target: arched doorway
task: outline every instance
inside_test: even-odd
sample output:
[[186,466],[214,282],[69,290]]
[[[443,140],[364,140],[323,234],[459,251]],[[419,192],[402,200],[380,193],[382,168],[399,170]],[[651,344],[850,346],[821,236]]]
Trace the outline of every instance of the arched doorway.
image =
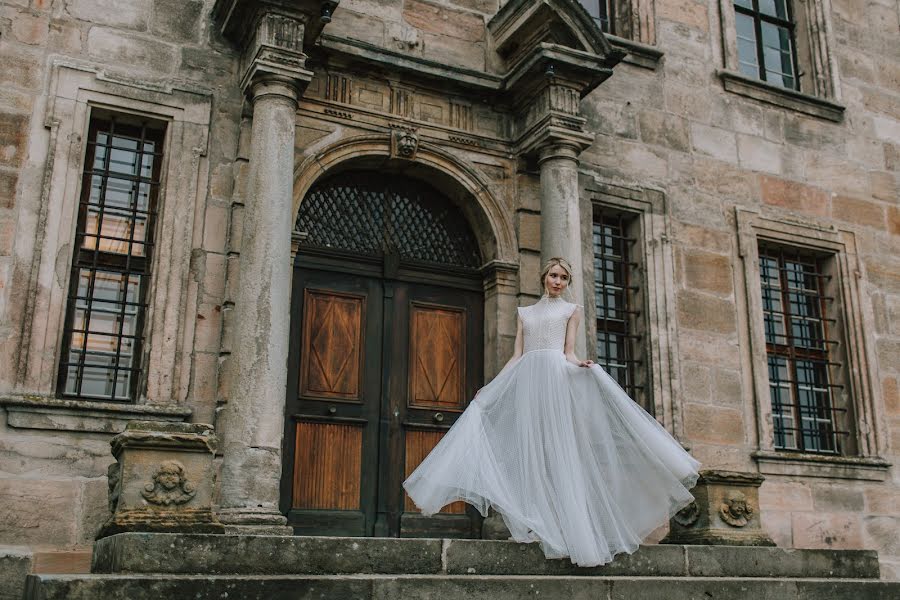
[[455,503],[431,518],[420,515],[400,485],[455,421],[482,381],[483,299],[480,251],[475,236],[462,214],[448,198],[423,180],[369,170],[350,170],[331,175],[314,184],[301,203],[296,225],[301,236],[292,279],[291,340],[286,406],[282,507],[297,534],[478,537],[481,517],[464,503]]

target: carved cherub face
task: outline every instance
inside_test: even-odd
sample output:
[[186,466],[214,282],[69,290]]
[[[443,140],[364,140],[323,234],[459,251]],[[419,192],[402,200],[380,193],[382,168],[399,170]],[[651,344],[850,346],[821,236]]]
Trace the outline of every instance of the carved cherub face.
[[171,461],[167,461],[160,466],[155,478],[156,482],[164,489],[168,491],[174,490],[182,485],[183,479],[183,472],[181,466]]
[[749,516],[752,512],[748,506],[746,498],[743,494],[736,492],[727,495],[726,502],[728,504],[729,510],[735,517],[742,516]]

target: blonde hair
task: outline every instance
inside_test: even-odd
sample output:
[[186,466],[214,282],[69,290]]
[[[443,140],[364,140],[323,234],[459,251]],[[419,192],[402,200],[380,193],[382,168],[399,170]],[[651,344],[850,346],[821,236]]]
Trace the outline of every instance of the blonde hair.
[[545,291],[544,282],[547,275],[554,266],[559,266],[565,270],[569,277],[569,281],[568,285],[571,286],[573,281],[572,266],[565,258],[559,257],[553,257],[547,260],[542,269],[540,276],[540,281],[541,289]]

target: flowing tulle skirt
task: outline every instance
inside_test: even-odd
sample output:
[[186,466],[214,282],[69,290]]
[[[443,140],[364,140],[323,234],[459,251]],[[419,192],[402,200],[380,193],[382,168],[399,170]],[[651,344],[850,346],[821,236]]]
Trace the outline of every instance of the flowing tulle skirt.
[[569,557],[577,565],[590,566],[608,563],[617,552],[634,552],[643,539],[694,498],[688,491],[696,484],[698,464],[656,421],[627,396],[615,381],[599,366],[585,368],[572,365],[558,349],[526,352],[516,363],[485,386],[437,446],[404,483],[406,491],[425,515],[433,514],[452,501],[462,500],[476,507],[484,517],[491,506],[501,514],[514,540],[522,542],[539,541],[547,558]]

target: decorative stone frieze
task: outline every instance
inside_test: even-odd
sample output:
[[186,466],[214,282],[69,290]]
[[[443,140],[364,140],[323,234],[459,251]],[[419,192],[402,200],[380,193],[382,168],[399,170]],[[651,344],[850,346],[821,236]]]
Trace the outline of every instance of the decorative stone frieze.
[[692,491],[696,500],[674,515],[670,521],[670,532],[662,543],[681,544],[728,545],[775,546],[774,542],[762,528],[759,511],[758,490],[765,477],[752,473],[711,470],[701,471],[697,486]]
[[98,537],[130,531],[202,533],[224,533],[224,527],[213,514],[213,461],[218,442],[211,425],[147,421],[134,421],[129,423],[125,431],[111,439],[112,452],[117,461],[108,470],[110,518],[103,527]]

